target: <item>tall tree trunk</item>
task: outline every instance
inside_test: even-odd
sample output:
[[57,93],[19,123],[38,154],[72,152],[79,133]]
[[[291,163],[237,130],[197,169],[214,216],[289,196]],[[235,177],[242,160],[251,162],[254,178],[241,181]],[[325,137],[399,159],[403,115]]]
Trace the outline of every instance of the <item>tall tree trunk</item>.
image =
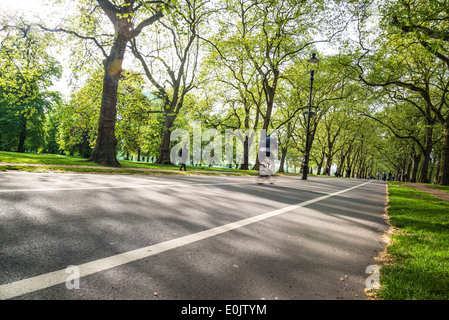
[[440,176],[439,178],[440,166],[440,161],[438,161],[437,164],[436,170],[436,174],[434,180],[434,184],[439,184]]
[[425,183],[429,183],[428,176],[428,170],[432,148],[432,144],[433,126],[432,126],[427,125],[425,131],[425,145],[424,147],[425,149],[422,155],[421,162],[421,166],[418,178],[418,182]]
[[431,181],[432,181],[433,171],[435,167],[435,164],[437,159],[435,158],[433,158],[431,162],[431,164],[429,172],[428,180]]
[[341,153],[338,165],[337,164],[336,174],[341,175],[345,174],[344,173],[344,167],[346,160],[346,155],[342,150]]
[[116,156],[116,150],[117,140],[115,134],[116,112],[117,96],[119,81],[122,71],[122,64],[126,49],[126,45],[129,39],[126,36],[119,33],[115,40],[110,53],[104,64],[103,92],[102,97],[100,115],[98,127],[98,134],[95,146],[89,159],[89,161],[112,166],[120,166]]
[[412,164],[411,175],[409,176],[410,182],[416,182],[417,180],[417,174],[420,161],[421,157],[420,154],[416,154],[413,150],[412,159]]
[[170,157],[170,137],[172,132],[171,129],[175,120],[176,116],[168,114],[166,114],[164,132],[160,147],[159,156],[157,160],[157,163],[164,164],[170,164],[172,163]]
[[249,137],[247,136],[245,136],[243,144],[243,163],[241,164],[239,169],[242,170],[249,170]]
[[[271,71],[273,71],[273,82],[272,86],[270,86],[267,79],[264,80],[263,85],[265,95],[266,99],[266,103],[267,107],[263,123],[263,125],[262,129],[266,130],[268,135],[268,130],[270,123],[273,107],[274,103],[274,99],[276,91],[277,83],[279,76],[279,70],[275,69]],[[253,170],[259,170],[259,166],[260,164],[258,154],[257,152],[256,162],[253,168]]]
[[[251,139],[254,143],[254,141],[253,137],[249,137],[246,134],[243,143],[243,162],[240,166],[240,170],[249,170],[249,139]],[[250,124],[250,108],[246,107],[245,108],[245,112],[244,125],[245,131],[249,130]]]
[[[287,150],[289,148],[285,147],[284,147],[279,149],[281,149],[281,151],[280,166],[278,172],[282,172],[281,173],[285,172],[284,167],[286,162]],[[287,170],[288,172],[288,167]]]
[[443,144],[441,153],[439,174],[438,183],[442,185],[449,185],[449,119],[444,123],[443,138]]
[[[102,98],[96,143],[89,160],[100,164],[114,166],[120,166],[116,156],[116,152],[117,140],[115,136],[115,128],[117,108],[117,95],[119,83],[122,72],[122,65],[128,42],[136,37],[141,33],[143,29],[152,24],[163,16],[162,11],[158,8],[156,13],[142,21],[134,28],[133,23],[129,17],[134,15],[138,9],[139,4],[135,7],[136,1],[124,1],[123,5],[117,5],[109,0],[97,0],[98,4],[110,20],[114,27],[114,40],[109,54],[104,61],[104,73]],[[107,54],[103,51],[105,56]]]
[[407,164],[407,168],[405,172],[403,172],[407,174],[409,180],[410,180],[412,167],[413,163],[412,159],[409,159]]

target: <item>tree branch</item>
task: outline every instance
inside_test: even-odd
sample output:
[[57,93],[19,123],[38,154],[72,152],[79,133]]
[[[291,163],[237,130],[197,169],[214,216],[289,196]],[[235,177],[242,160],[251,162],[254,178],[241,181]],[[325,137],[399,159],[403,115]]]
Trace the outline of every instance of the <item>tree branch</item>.
[[410,135],[406,136],[403,136],[397,133],[390,125],[385,123],[381,120],[377,118],[366,113],[362,113],[361,115],[365,116],[374,120],[380,123],[389,129],[397,138],[404,139],[411,139],[415,141],[423,152],[425,152],[425,148],[424,147],[419,140],[415,137]]
[[146,19],[141,22],[133,29],[129,32],[129,36],[130,38],[134,38],[139,35],[142,30],[146,27],[152,24],[164,16],[162,10],[158,10],[158,12],[149,18]]
[[163,96],[164,102],[168,104],[170,103],[167,92],[165,90],[154,78],[146,63],[146,62],[140,53],[137,48],[137,45],[135,39],[130,40],[131,45],[131,49],[134,55],[141,63],[144,69],[144,71],[147,77],[150,81],[157,89],[159,93]]
[[120,12],[120,10],[108,0],[97,0],[98,3],[102,9],[108,17],[115,27],[115,25],[118,19],[118,15]]
[[105,58],[108,58],[108,55],[103,47],[98,41],[95,37],[81,35],[74,31],[63,29],[65,28],[56,28],[54,29],[48,28],[40,24],[32,24],[42,29],[43,30],[51,32],[62,32],[73,35],[81,39],[93,41],[101,51]]

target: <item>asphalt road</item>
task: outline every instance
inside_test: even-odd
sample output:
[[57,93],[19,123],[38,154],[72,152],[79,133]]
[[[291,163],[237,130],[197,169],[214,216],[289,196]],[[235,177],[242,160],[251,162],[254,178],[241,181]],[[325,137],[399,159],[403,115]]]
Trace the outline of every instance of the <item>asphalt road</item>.
[[377,264],[374,258],[384,249],[382,234],[388,229],[383,216],[386,202],[385,183],[366,180],[309,177],[306,182],[297,177],[280,177],[275,184],[257,185],[253,177],[197,176],[163,176],[17,173],[0,173],[0,299],[76,299],[233,300],[366,299],[366,267]]

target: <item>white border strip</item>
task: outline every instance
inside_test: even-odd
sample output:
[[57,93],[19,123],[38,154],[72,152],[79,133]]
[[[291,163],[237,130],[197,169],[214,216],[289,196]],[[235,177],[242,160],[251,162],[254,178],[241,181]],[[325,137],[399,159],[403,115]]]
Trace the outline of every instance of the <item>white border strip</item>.
[[[359,185],[333,193],[321,196],[316,198],[283,208],[231,223],[189,235],[116,255],[86,263],[76,266],[80,269],[79,278],[83,277],[103,271],[148,257],[202,240],[267,219],[271,218],[276,216],[341,194],[363,186],[371,182],[369,181]],[[56,271],[29,278],[6,284],[0,286],[0,300],[8,299],[43,289],[66,282],[69,277],[65,269]]]

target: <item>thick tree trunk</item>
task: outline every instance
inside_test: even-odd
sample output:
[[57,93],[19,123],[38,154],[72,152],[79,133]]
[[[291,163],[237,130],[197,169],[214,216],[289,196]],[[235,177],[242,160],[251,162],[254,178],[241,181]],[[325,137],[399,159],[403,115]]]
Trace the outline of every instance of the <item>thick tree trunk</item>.
[[[287,147],[283,147],[285,148],[281,148],[281,153],[280,166],[278,172],[282,173],[286,171],[284,170],[285,162],[287,154]],[[288,172],[288,169],[287,170]]]
[[440,176],[439,178],[440,166],[440,161],[437,162],[436,174],[434,180],[434,184],[439,184]]
[[[243,158],[239,168],[241,170],[249,170],[249,149],[250,145],[249,144],[249,140],[254,141],[254,137],[252,136],[245,135],[243,143]],[[246,107],[245,107],[245,111],[244,126],[245,132],[248,132],[250,125],[250,108]]]
[[[433,158],[433,160],[431,162],[429,173],[428,180],[431,181],[432,181],[433,173],[435,167],[436,159],[437,158]],[[438,174],[438,171],[437,172]]]
[[326,172],[326,168],[328,169],[328,173],[330,176],[332,164],[332,147],[329,147],[328,152],[326,159],[325,166],[325,174]]
[[98,130],[98,134],[95,147],[89,159],[89,161],[111,166],[120,166],[116,156],[116,148],[117,142],[115,134],[116,112],[117,96],[119,81],[122,70],[122,64],[128,40],[126,36],[118,34],[108,58],[105,62],[105,72],[103,80],[103,90]]
[[243,144],[243,162],[240,166],[240,170],[249,170],[249,137],[247,136],[246,135]]
[[175,120],[175,116],[166,114],[164,132],[160,147],[159,156],[157,160],[157,163],[164,164],[170,164],[172,163],[170,157],[170,143],[171,129]]
[[449,121],[447,120],[444,124],[443,137],[444,137],[440,161],[440,167],[439,174],[438,183],[442,185],[449,185]]
[[412,160],[412,164],[411,175],[409,176],[410,180],[410,182],[416,182],[417,180],[417,174],[420,161],[420,155],[415,153],[413,149],[412,157],[411,155]]
[[341,153],[338,165],[337,164],[336,174],[339,175],[343,175],[344,173],[344,167],[346,160],[346,154],[342,153],[344,152],[342,150]]
[[419,173],[418,182],[423,183],[429,183],[428,176],[428,170],[432,148],[432,143],[433,127],[429,126],[426,127],[425,145],[425,149],[422,155],[421,162],[421,167]]

